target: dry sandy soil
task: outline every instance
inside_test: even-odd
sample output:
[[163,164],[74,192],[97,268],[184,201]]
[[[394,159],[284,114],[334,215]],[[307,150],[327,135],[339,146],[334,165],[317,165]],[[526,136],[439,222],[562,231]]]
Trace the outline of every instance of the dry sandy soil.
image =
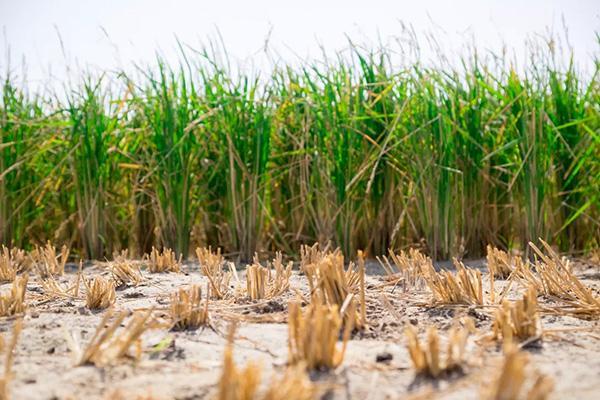
[[[231,319],[240,319],[236,335],[234,352],[237,365],[244,365],[250,360],[258,361],[263,369],[262,382],[266,384],[285,369],[287,355],[287,333],[286,316],[287,302],[297,297],[295,290],[307,294],[306,278],[295,271],[291,281],[291,292],[270,301],[250,301],[242,298],[234,302],[210,302],[212,328],[175,332],[166,328],[149,330],[143,336],[143,352],[139,360],[125,360],[116,366],[101,368],[89,365],[75,366],[72,352],[67,344],[66,336],[75,334],[85,346],[101,320],[104,312],[92,312],[86,308],[84,299],[48,299],[35,277],[29,280],[26,300],[28,307],[15,354],[10,391],[14,399],[94,399],[119,398],[192,399],[210,398],[216,394],[228,327]],[[502,349],[496,344],[482,344],[480,337],[490,332],[492,307],[446,306],[430,306],[431,293],[425,287],[413,289],[388,285],[375,263],[370,263],[367,281],[367,302],[368,330],[352,335],[343,364],[334,371],[313,373],[311,378],[324,388],[324,399],[364,399],[425,398],[478,399],[492,383],[502,362]],[[588,321],[568,316],[542,314],[543,339],[526,347],[531,359],[529,370],[538,370],[553,377],[556,386],[551,398],[600,399],[600,327],[596,321]],[[408,324],[415,325],[423,334],[428,326],[434,325],[443,333],[457,318],[467,315],[475,320],[478,332],[470,337],[467,349],[467,362],[462,372],[434,380],[415,377],[405,343],[404,330]],[[168,323],[169,295],[178,288],[193,283],[207,284],[196,263],[183,265],[182,273],[152,274],[144,270],[145,281],[136,287],[121,288],[117,292],[115,309],[132,311],[153,308],[155,317]],[[577,266],[577,275],[598,295],[600,288],[600,268],[582,263]],[[85,276],[108,274],[105,264],[86,265]],[[71,265],[68,273],[58,279],[61,283],[73,282],[77,268]],[[0,331],[10,332],[15,318],[1,318]],[[391,302],[394,312],[381,301],[381,292]],[[3,284],[0,290],[8,291],[11,284]],[[516,286],[513,298],[522,290]]]

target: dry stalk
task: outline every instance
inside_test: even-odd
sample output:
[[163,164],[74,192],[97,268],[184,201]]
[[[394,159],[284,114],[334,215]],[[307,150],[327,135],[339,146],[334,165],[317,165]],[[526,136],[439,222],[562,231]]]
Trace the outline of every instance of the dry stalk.
[[487,267],[490,273],[494,278],[505,279],[509,277],[512,272],[523,264],[522,258],[518,256],[513,256],[504,251],[488,245],[487,248]]
[[283,261],[283,257],[281,252],[277,252],[275,257],[272,262],[272,271],[270,270],[271,275],[268,296],[273,297],[279,296],[289,290],[290,285],[289,280],[292,274],[292,270],[293,264],[290,260],[286,266],[284,266]]
[[16,277],[12,284],[11,292],[0,294],[0,316],[10,316],[24,313],[26,308],[25,299],[26,288],[28,280],[27,274],[22,276]]
[[393,279],[399,277],[403,278],[405,285],[413,287],[422,282],[424,273],[429,270],[429,266],[433,267],[432,260],[417,249],[409,249],[408,252],[402,250],[399,254],[390,249],[389,252],[389,259],[386,255],[381,258],[376,257],[380,264],[387,274],[389,279]]
[[93,364],[100,367],[114,364],[128,355],[130,347],[134,344],[136,345],[136,352],[132,357],[138,359],[141,355],[141,336],[149,327],[148,322],[152,315],[152,310],[134,312],[126,326],[117,332],[121,324],[127,316],[127,312],[124,311],[117,314],[115,319],[109,324],[109,320],[113,315],[113,310],[108,310],[103,317],[88,345],[82,350],[79,344],[75,341],[71,335],[67,336],[68,343],[76,358],[76,365]]
[[310,246],[306,245],[302,245],[300,249],[300,261],[301,269],[304,270],[304,267],[310,264],[314,264],[322,260],[323,257],[330,253],[329,246],[330,245],[326,245],[322,250],[321,246],[318,242]]
[[213,253],[211,247],[207,248],[197,248],[196,252],[199,262],[201,271],[204,276],[206,276],[210,284],[210,292],[214,299],[223,299],[230,295],[230,283],[233,276],[237,280],[237,274],[234,266],[230,262],[228,273],[223,270],[225,261],[219,250],[215,253]]
[[[310,370],[335,368],[341,364],[352,328],[352,324],[346,324],[342,337],[342,349],[338,347],[337,343],[342,327],[342,319],[338,307],[317,303],[311,303],[302,314],[299,303],[291,302],[289,306],[288,329],[288,360],[289,364],[305,363],[306,368]],[[356,312],[352,305],[352,311]]]
[[594,248],[588,253],[588,257],[591,262],[597,265],[600,265],[600,248]]
[[222,371],[218,386],[218,392],[217,399],[222,400],[249,400],[256,399],[260,382],[261,368],[256,364],[251,362],[246,365],[244,369],[239,370],[234,361],[233,356],[233,344],[235,332],[235,324],[232,324],[229,330],[227,347],[225,349]]
[[101,276],[98,276],[88,281],[84,279],[84,284],[86,287],[86,306],[90,309],[104,309],[110,307],[115,302],[116,298],[115,286],[113,282]]
[[317,398],[317,392],[316,388],[307,375],[305,365],[299,364],[288,368],[282,378],[278,379],[272,379],[269,387],[263,398],[265,400],[288,400],[292,399],[297,400],[311,400]]
[[[546,400],[553,389],[553,380],[549,377],[535,372],[528,375],[528,369],[529,359],[527,354],[513,347],[506,353],[501,370],[492,387],[491,391],[485,388],[482,390],[486,398],[497,400],[515,400],[519,399],[536,400]],[[526,385],[528,378],[534,381],[527,390]]]
[[14,352],[22,327],[22,319],[19,319],[14,322],[12,336],[10,341],[7,346],[3,335],[0,335],[0,352],[5,352],[4,369],[3,374],[0,378],[0,400],[7,400],[10,398],[9,387],[10,380],[12,379],[12,368],[14,356]]
[[[308,280],[312,302],[324,302],[325,304],[337,306],[340,310],[345,311],[344,320],[357,328],[361,329],[366,325],[366,321],[361,313],[357,313],[357,307],[364,311],[364,305],[356,306],[355,295],[360,295],[360,299],[364,301],[364,260],[361,261],[362,265],[357,272],[351,262],[348,267],[344,269],[344,257],[339,249],[325,254],[319,253],[316,263],[303,263],[301,267]],[[345,302],[350,301],[354,304],[352,308],[354,311],[350,314]]]
[[464,353],[469,333],[468,328],[462,328],[452,327],[449,332],[446,355],[445,359],[442,359],[442,355],[440,349],[440,340],[436,327],[429,327],[427,334],[427,343],[421,343],[419,340],[417,330],[410,324],[406,330],[406,334],[408,342],[407,346],[413,366],[417,374],[435,378],[445,373],[460,369],[464,361]]
[[278,251],[272,263],[272,269],[263,267],[258,260],[258,256],[254,255],[254,260],[252,265],[247,266],[246,271],[247,294],[249,298],[253,300],[262,299],[270,299],[279,296],[289,289],[289,279],[291,275],[293,263],[289,262],[285,268],[282,261],[282,254]]
[[514,338],[521,340],[532,339],[541,335],[541,328],[538,310],[537,293],[534,287],[530,286],[527,290],[522,299],[514,302],[504,301],[501,307],[496,311],[492,327],[494,339],[498,340],[502,339],[505,349],[512,346]]
[[61,248],[60,255],[57,255],[56,248],[48,241],[44,248],[38,246],[35,250],[31,252],[31,258],[39,274],[43,278],[52,275],[63,275],[66,263],[70,254],[70,250],[64,244]]
[[424,274],[426,282],[430,289],[433,293],[435,301],[444,304],[471,304],[484,305],[481,272],[465,267],[463,263],[454,259],[454,263],[457,270],[456,275],[446,270],[437,272],[430,263],[427,267],[427,271]]
[[143,276],[141,271],[139,267],[127,260],[122,258],[118,258],[112,263],[111,268],[111,274],[114,281],[117,287],[128,285],[138,286],[143,280]]
[[246,269],[246,273],[247,293],[249,298],[253,300],[262,299],[266,298],[266,295],[269,278],[269,270],[261,265],[255,260],[253,265],[248,265]]
[[203,305],[201,304],[202,292],[199,286],[195,285],[186,290],[181,288],[177,293],[171,294],[170,313],[173,324],[173,328],[177,330],[192,329],[196,329],[201,326],[209,325],[208,300],[208,285],[207,288],[207,298]]
[[54,276],[51,275],[41,278],[40,283],[44,292],[44,294],[50,298],[77,298],[79,295],[79,290],[82,273],[82,262],[80,262],[79,272],[75,278],[73,284],[65,287],[58,282],[57,281]]
[[151,252],[148,258],[148,268],[151,273],[180,272],[181,262],[181,255],[178,260],[175,254],[171,249],[165,249],[161,252],[153,247]]
[[6,247],[2,245],[2,251],[0,254],[0,282],[13,282],[20,268],[16,260],[14,259],[13,252]]
[[571,270],[569,263],[564,258],[560,258],[545,241],[541,241],[547,255],[542,252],[539,248],[532,243],[529,244],[542,260],[535,263],[535,274],[531,269],[529,265],[521,267],[517,272],[517,276],[528,285],[531,285],[540,293],[560,299],[568,305],[566,311],[580,317],[593,318],[600,316],[600,298],[596,297],[591,290],[579,280]]

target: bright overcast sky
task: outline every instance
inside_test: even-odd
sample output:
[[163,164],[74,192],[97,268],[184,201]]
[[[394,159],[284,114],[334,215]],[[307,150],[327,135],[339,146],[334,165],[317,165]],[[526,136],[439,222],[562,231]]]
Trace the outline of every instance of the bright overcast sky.
[[330,53],[347,47],[347,36],[360,43],[386,41],[401,34],[402,23],[411,27],[419,34],[434,32],[446,51],[451,52],[474,40],[480,48],[498,50],[504,44],[518,56],[523,53],[525,39],[551,31],[562,33],[567,27],[569,40],[579,64],[590,66],[593,53],[597,54],[600,46],[594,32],[600,32],[600,0],[487,0],[443,0],[393,1],[371,0],[354,1],[312,0],[294,1],[242,0],[238,1],[130,0],[36,0],[0,0],[0,25],[3,29],[3,47],[0,59],[0,75],[5,73],[7,62],[7,46],[10,50],[12,67],[20,66],[25,59],[29,80],[46,79],[52,74],[60,77],[66,65],[57,30],[62,39],[69,64],[104,69],[127,66],[133,61],[144,63],[151,62],[158,50],[170,61],[177,61],[176,36],[182,42],[196,47],[220,33],[230,56],[237,63],[262,68],[259,59],[266,37],[270,36],[269,45],[281,58],[290,63],[298,62],[298,58],[319,57],[321,45]]

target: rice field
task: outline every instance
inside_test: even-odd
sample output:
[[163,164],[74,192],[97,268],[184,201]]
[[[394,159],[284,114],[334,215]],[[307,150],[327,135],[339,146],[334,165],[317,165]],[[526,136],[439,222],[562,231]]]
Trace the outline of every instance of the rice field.
[[348,256],[361,249],[370,257],[387,254],[388,249],[418,248],[436,260],[483,257],[487,245],[529,252],[528,242],[543,239],[564,252],[581,254],[597,247],[600,234],[600,108],[599,61],[584,75],[573,62],[563,65],[551,48],[536,52],[531,64],[517,70],[505,59],[471,55],[463,58],[461,66],[413,64],[399,68],[391,64],[393,49],[368,51],[354,46],[349,56],[275,66],[270,75],[238,72],[208,51],[183,53],[181,65],[171,66],[158,58],[156,65],[100,74],[88,73],[52,90],[30,91],[13,69],[2,77],[0,113],[0,243],[29,250],[48,241],[69,247],[80,258],[104,260],[123,250],[139,257],[154,248],[168,248],[185,259],[193,248],[211,246],[240,261],[249,262],[255,254],[270,255],[277,251],[298,255],[300,245],[330,242]]
[[563,64],[551,46],[533,53],[531,63],[521,69],[500,56],[465,55],[460,63],[393,65],[393,49],[368,50],[355,45],[349,55],[275,66],[267,75],[236,70],[211,51],[182,50],[181,63],[175,67],[158,58],[155,65],[95,74],[64,82],[61,89],[31,90],[12,69],[1,79],[0,118],[0,399],[218,399],[222,400],[359,399],[596,399],[600,388],[600,58],[596,58],[593,71],[582,72],[573,61]]

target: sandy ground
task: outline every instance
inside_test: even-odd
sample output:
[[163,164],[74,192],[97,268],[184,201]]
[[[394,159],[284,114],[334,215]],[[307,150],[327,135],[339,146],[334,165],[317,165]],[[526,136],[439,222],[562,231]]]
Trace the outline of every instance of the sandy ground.
[[[253,302],[243,298],[231,303],[210,302],[212,327],[192,331],[174,332],[166,328],[149,330],[143,337],[143,353],[139,360],[127,360],[112,367],[74,366],[73,354],[67,345],[66,335],[73,334],[85,345],[101,320],[103,312],[92,312],[86,308],[84,299],[48,299],[34,277],[29,280],[26,300],[28,306],[21,335],[16,349],[10,390],[14,399],[94,399],[117,398],[134,399],[138,396],[150,396],[157,399],[194,399],[209,398],[215,395],[226,341],[225,333],[232,318],[243,318],[237,329],[234,354],[239,366],[251,360],[257,361],[263,369],[262,380],[264,385],[284,371],[287,357],[287,335],[286,314],[287,302],[296,297],[293,289],[307,294],[306,278],[295,271],[291,281],[291,291],[274,300]],[[501,364],[502,352],[498,345],[483,345],[476,339],[489,331],[492,310],[488,307],[448,306],[431,307],[426,305],[431,297],[427,289],[385,285],[386,280],[372,262],[367,279],[369,328],[364,332],[355,334],[349,343],[344,361],[334,372],[312,374],[312,380],[327,388],[324,397],[330,399],[392,399],[410,396],[427,398],[435,396],[448,399],[477,399],[489,387]],[[527,349],[531,360],[531,368],[552,376],[555,382],[554,399],[600,399],[600,326],[597,321],[586,321],[572,317],[544,314],[542,318],[542,326],[549,334]],[[417,378],[412,368],[404,337],[405,326],[412,323],[422,333],[432,324],[443,332],[458,318],[467,314],[475,320],[479,333],[472,336],[467,347],[468,360],[462,372],[435,380]],[[145,282],[136,287],[126,287],[117,291],[116,309],[132,311],[153,308],[156,319],[168,322],[169,295],[178,288],[193,283],[206,284],[206,278],[201,275],[197,264],[184,265],[182,273],[151,274],[144,271]],[[600,287],[600,268],[581,264],[577,270],[581,280],[598,294]],[[85,275],[108,274],[105,266],[99,264],[85,267]],[[15,318],[1,318],[0,331],[10,332]],[[58,281],[63,283],[74,282],[74,267]],[[380,293],[384,293],[393,306],[395,314],[382,304]],[[1,291],[9,290],[11,284],[2,284]]]

